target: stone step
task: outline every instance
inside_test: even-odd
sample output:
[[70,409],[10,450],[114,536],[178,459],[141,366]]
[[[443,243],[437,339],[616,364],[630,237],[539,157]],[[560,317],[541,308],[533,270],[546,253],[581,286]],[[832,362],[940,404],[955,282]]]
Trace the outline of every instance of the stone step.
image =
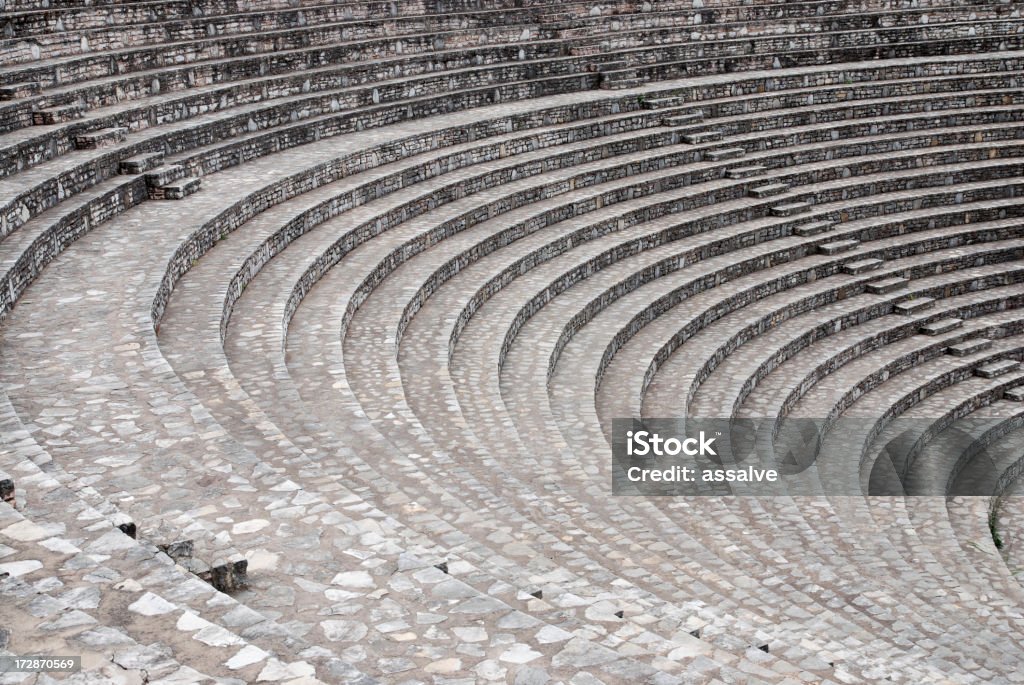
[[149,195],[150,199],[178,200],[188,196],[198,191],[201,186],[201,179],[197,177],[187,177],[166,185],[149,189]]
[[620,71],[625,69],[629,66],[626,60],[614,60],[606,62],[597,65],[597,69],[599,72],[614,71]]
[[638,87],[644,83],[643,79],[635,78],[627,78],[625,79],[611,81],[607,80],[602,80],[600,84],[600,89],[625,89]]
[[880,268],[884,262],[882,259],[874,258],[868,258],[846,263],[842,265],[842,270],[845,274],[856,275]]
[[975,375],[989,379],[998,377],[1011,372],[1017,371],[1021,365],[1019,361],[1010,359],[1007,359],[989,363],[975,369]]
[[743,179],[758,176],[767,172],[768,167],[761,165],[749,165],[751,166],[737,167],[727,170],[725,174],[728,179]]
[[684,98],[680,96],[666,96],[657,98],[645,99],[642,104],[643,109],[662,109],[686,104]]
[[71,104],[58,107],[43,109],[33,112],[33,125],[49,125],[63,123],[84,117],[84,107],[79,104]]
[[785,183],[770,183],[748,188],[748,195],[757,198],[765,198],[783,194],[791,187]]
[[804,201],[798,201],[796,202],[773,206],[770,211],[772,216],[781,217],[787,217],[796,215],[810,211],[811,203]]
[[165,186],[173,182],[186,177],[187,172],[184,166],[176,164],[172,164],[159,167],[146,173],[144,177],[147,185],[152,188],[157,188]]
[[909,283],[909,279],[902,277],[891,277],[867,284],[866,291],[872,294],[886,294],[904,288]]
[[963,320],[955,317],[947,317],[922,325],[919,329],[919,333],[924,335],[933,336],[940,335],[960,328],[963,324]]
[[128,129],[124,127],[111,127],[76,135],[74,141],[76,149],[96,149],[112,147],[126,139],[128,134]]
[[20,83],[8,84],[0,86],[0,100],[9,100],[38,95],[41,91],[41,86],[40,82],[30,81]]
[[810,237],[824,233],[832,229],[836,225],[832,222],[826,220],[813,222],[797,226],[793,228],[793,234],[802,237]]
[[164,152],[153,152],[121,160],[118,169],[120,174],[131,175],[143,173],[158,168],[163,162],[164,156]]
[[992,348],[992,340],[985,338],[976,338],[968,340],[949,346],[946,350],[947,354],[958,357],[964,357]]
[[1018,386],[1005,391],[1003,397],[1006,400],[1016,402],[1024,402],[1024,386]]
[[683,141],[688,144],[699,144],[721,140],[723,136],[722,132],[719,130],[707,130],[709,131],[704,131],[683,135]]
[[919,297],[903,301],[894,305],[894,312],[898,314],[909,315],[932,308],[935,304],[934,298],[926,297]]
[[681,126],[699,123],[704,120],[703,113],[699,110],[682,114],[676,114],[664,117],[661,120],[663,126]]
[[746,150],[741,147],[734,147],[715,150],[710,150],[704,153],[705,159],[714,162],[737,158],[744,156],[746,154]]
[[846,239],[818,245],[817,250],[819,254],[832,255],[850,251],[856,249],[859,245],[861,241],[854,239]]

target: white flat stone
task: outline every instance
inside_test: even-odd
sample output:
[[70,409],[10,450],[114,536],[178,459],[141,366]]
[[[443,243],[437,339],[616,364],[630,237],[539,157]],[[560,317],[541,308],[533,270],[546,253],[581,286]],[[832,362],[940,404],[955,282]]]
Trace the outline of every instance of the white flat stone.
[[44,539],[50,537],[50,533],[40,526],[27,520],[21,520],[3,529],[0,533],[12,539],[24,542],[30,542]]
[[209,646],[220,647],[241,644],[244,642],[241,638],[220,626],[211,625],[197,632],[192,638]]
[[0,574],[6,573],[13,577],[18,577],[30,573],[43,567],[42,562],[35,560],[25,560],[0,564]]
[[255,519],[235,524],[232,528],[232,535],[242,535],[256,532],[270,525],[270,522],[264,519]]
[[537,632],[536,637],[537,641],[542,644],[549,644],[564,641],[572,638],[573,634],[556,626],[547,625],[543,627]]
[[357,642],[363,639],[367,635],[368,631],[367,625],[359,621],[349,620],[328,620],[321,622],[321,627],[327,639],[333,641]]
[[487,631],[482,627],[472,626],[474,627],[456,627],[452,629],[453,633],[463,642],[480,642],[487,639]]
[[244,647],[225,663],[227,669],[236,670],[249,666],[265,659],[269,656],[267,652],[253,645],[248,645]]
[[527,663],[536,659],[542,656],[542,654],[532,649],[527,645],[523,643],[516,643],[511,647],[499,656],[499,660],[510,663],[521,664]]
[[210,622],[202,618],[191,612],[185,611],[179,619],[176,624],[177,629],[188,632],[202,629],[212,625]]
[[462,663],[461,659],[455,658],[446,658],[431,663],[424,667],[424,672],[432,674],[450,674],[459,671],[462,667]]
[[339,573],[331,580],[332,585],[337,585],[348,588],[363,589],[372,589],[376,588],[376,584],[372,576],[368,573],[364,571],[351,571]]
[[151,592],[147,592],[127,608],[131,611],[146,616],[153,616],[166,614],[176,610],[176,606]]

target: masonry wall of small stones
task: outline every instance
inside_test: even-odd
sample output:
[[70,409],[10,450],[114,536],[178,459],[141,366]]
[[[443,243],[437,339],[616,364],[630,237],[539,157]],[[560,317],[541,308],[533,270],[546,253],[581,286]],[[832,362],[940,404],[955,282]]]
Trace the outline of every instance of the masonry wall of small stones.
[[[825,238],[809,240],[796,247],[780,249],[742,263],[730,266],[709,282],[705,280],[676,291],[662,298],[634,317],[620,332],[605,354],[604,368],[618,349],[648,320],[667,307],[708,287],[733,278],[812,254],[817,244],[846,237],[840,230]],[[660,365],[684,342],[713,321],[738,308],[771,294],[839,272],[843,258],[817,266],[814,271],[791,275],[735,295],[718,309],[706,313],[707,320],[694,323],[681,329],[653,355],[641,389],[646,390]],[[959,204],[966,201],[1019,197],[1024,190],[1024,184],[1009,183],[1005,186],[960,192],[948,191],[921,193],[916,199],[857,205],[848,211],[847,221],[933,207],[938,208]],[[1015,163],[1006,168],[980,170],[970,169],[950,175],[943,173],[931,175],[931,187],[943,187],[950,176],[957,182],[968,183],[974,180],[991,180],[986,172],[1003,173],[1010,179],[1018,174]],[[948,246],[948,239],[929,239],[924,241],[908,241],[897,247],[888,248],[884,254],[889,259]],[[905,221],[851,234],[868,241],[903,234]],[[858,292],[866,284],[866,279],[848,291],[832,293],[823,290],[811,303],[793,303],[794,308],[806,306],[810,309]],[[842,190],[836,189],[831,193],[819,191],[818,199],[823,202],[844,199]],[[999,261],[1019,258],[1024,252],[997,250]],[[945,270],[968,266],[967,258],[957,258],[946,263]],[[917,277],[933,272],[934,266],[912,271]],[[877,192],[881,193],[900,188],[885,188],[883,183],[876,183]],[[929,228],[925,226],[906,226],[909,230]],[[764,240],[758,236],[751,238],[758,242]],[[821,194],[831,194],[830,198],[823,199]],[[974,238],[984,239],[984,233]],[[600,387],[600,375],[596,384]]]
[[[153,309],[153,320],[159,322],[173,285],[186,270],[219,239],[268,207],[324,184],[430,150],[456,145],[513,130],[521,130],[607,115],[637,103],[612,101],[566,107],[548,108],[529,115],[504,117],[483,121],[473,128],[451,128],[394,141],[341,159],[330,165],[309,170],[238,202],[196,233],[191,240],[183,244],[170,264]],[[260,267],[298,236],[344,211],[377,197],[378,193],[403,187],[412,179],[405,179],[399,184],[394,180],[379,187],[371,184],[306,211],[284,226],[255,253],[232,280],[226,299],[222,328],[227,324],[234,301]],[[288,317],[304,294],[328,268],[326,264],[320,264],[307,274],[292,297],[288,310]],[[430,168],[419,180],[431,177],[440,172],[440,168]],[[485,149],[478,155],[499,154]]]

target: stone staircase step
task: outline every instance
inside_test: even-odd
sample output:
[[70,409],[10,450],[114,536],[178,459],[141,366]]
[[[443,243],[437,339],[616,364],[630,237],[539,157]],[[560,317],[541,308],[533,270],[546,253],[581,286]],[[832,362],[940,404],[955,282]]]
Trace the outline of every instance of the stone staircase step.
[[802,237],[812,237],[826,232],[833,229],[835,225],[833,222],[825,220],[826,221],[817,221],[805,224],[799,225],[793,228],[793,234]]
[[855,239],[847,239],[821,244],[817,246],[817,253],[825,255],[833,255],[854,250],[860,245],[860,241]]
[[928,297],[918,297],[900,302],[894,305],[894,312],[898,314],[909,315],[935,307],[935,299]]
[[76,135],[74,140],[76,149],[98,149],[112,147],[126,139],[128,134],[128,129],[124,127],[111,127]]
[[852,275],[856,275],[880,268],[884,262],[882,259],[874,258],[868,258],[846,263],[842,265],[842,270],[845,274]]
[[704,153],[705,159],[714,162],[738,158],[743,156],[746,154],[746,150],[741,147],[737,147],[733,148],[727,148],[715,150],[710,150]]
[[909,283],[909,279],[902,277],[891,277],[867,284],[866,291],[872,294],[887,294],[903,288]]
[[725,174],[728,179],[743,179],[762,175],[768,171],[768,167],[761,165],[749,165],[751,166],[737,167],[727,170]]
[[38,95],[41,91],[41,83],[34,81],[15,83],[0,86],[0,100],[10,100]]
[[657,98],[645,99],[642,104],[643,109],[662,109],[686,104],[684,98],[680,96],[666,96]]
[[988,379],[995,378],[1011,372],[1017,371],[1021,365],[1020,361],[1009,359],[997,361],[986,364],[975,369],[975,375]]
[[667,126],[682,126],[699,123],[704,120],[702,111],[698,111],[681,114],[676,114],[662,118],[662,125]]
[[159,187],[153,187],[149,188],[149,195],[150,199],[161,200],[180,200],[198,191],[201,186],[201,179],[197,177],[187,177]]
[[625,70],[628,66],[627,60],[611,60],[597,65],[597,69],[599,72],[614,71],[620,71]]
[[158,188],[186,177],[187,172],[184,166],[176,164],[171,164],[158,167],[151,171],[145,173],[144,177],[147,185],[151,188]]
[[782,194],[789,190],[790,186],[785,183],[771,183],[748,188],[748,194],[749,196],[761,199]]
[[958,357],[963,357],[990,349],[994,341],[986,338],[977,338],[968,340],[949,346],[946,351],[950,355]]
[[1004,392],[1003,399],[1014,402],[1024,402],[1024,386],[1019,386],[1007,390]]
[[772,216],[781,217],[787,217],[809,212],[811,208],[811,203],[804,201],[798,201],[796,202],[773,206],[770,211]]
[[63,123],[84,117],[84,106],[77,104],[70,104],[68,105],[43,109],[33,112],[33,125],[49,125]]
[[153,152],[144,154],[121,160],[119,164],[119,174],[132,175],[147,172],[157,168],[162,164],[165,156],[163,152]]
[[723,133],[719,130],[708,130],[689,134],[685,134],[682,138],[684,142],[691,145],[717,141],[722,139]]
[[922,325],[919,329],[919,333],[924,335],[933,336],[940,335],[960,328],[963,324],[963,319],[952,317],[948,317]]

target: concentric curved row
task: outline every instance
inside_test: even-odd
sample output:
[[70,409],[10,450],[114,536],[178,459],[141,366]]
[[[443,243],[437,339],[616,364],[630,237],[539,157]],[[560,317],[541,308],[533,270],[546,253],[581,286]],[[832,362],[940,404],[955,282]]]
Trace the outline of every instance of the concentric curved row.
[[[884,4],[820,2],[656,8],[536,5],[521,12],[425,6],[294,6],[211,7],[202,19],[145,3],[104,6],[114,28],[89,23],[97,8],[67,9],[65,31],[52,31],[50,9],[15,12],[12,25],[51,36],[38,65],[17,51],[0,76],[8,85],[31,71],[47,88],[21,93],[5,111],[3,199],[2,468],[9,477],[0,524],[0,591],[19,629],[4,649],[23,654],[41,634],[82,659],[97,679],[142,670],[152,682],[449,682],[682,683],[1019,682],[1023,622],[1016,571],[1022,373],[1021,65],[1017,17],[1002,4],[934,3],[910,11]],[[818,444],[845,457],[804,471],[801,489],[773,497],[612,497],[611,419],[664,417],[769,419],[779,445],[800,418],[829,420]],[[153,18],[167,31],[114,70],[82,47],[130,30],[146,36]],[[191,49],[222,56],[251,32],[279,51],[172,69],[160,63]],[[897,37],[897,58],[843,64],[851,34]],[[632,79],[676,76],[690,57],[773,70],[712,74],[640,87]],[[89,118],[23,127],[46,97],[60,107],[90,91]],[[952,496],[844,497],[828,489],[842,478],[869,487],[894,473],[908,493]],[[771,62],[789,47],[809,50],[803,67]],[[871,470],[874,455],[904,447],[885,473]],[[294,59],[324,60],[303,76],[283,74]],[[853,446],[844,443],[843,420],[865,428]],[[666,40],[679,25],[702,26],[689,40]],[[385,55],[375,64],[334,64],[338,58]],[[142,97],[151,70],[168,76]]]

